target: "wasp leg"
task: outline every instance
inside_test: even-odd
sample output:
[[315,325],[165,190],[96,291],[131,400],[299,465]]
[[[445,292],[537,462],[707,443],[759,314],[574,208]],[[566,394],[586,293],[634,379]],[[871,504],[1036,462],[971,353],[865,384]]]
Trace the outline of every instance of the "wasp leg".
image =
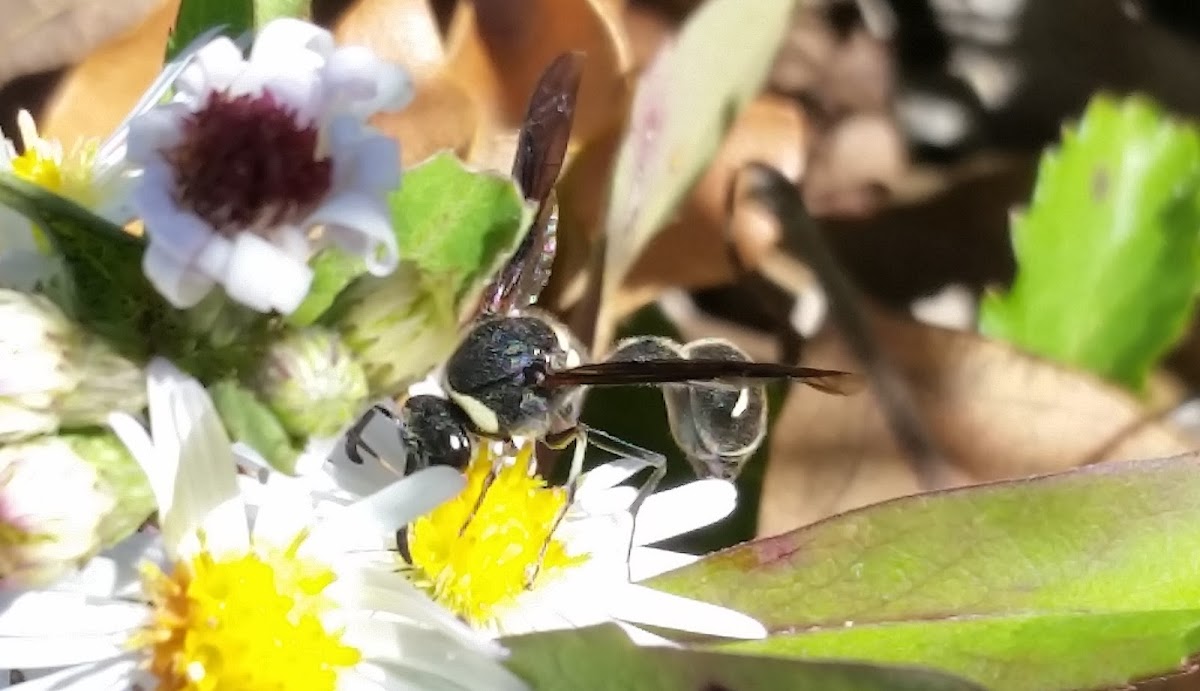
[[582,469],[588,441],[587,434],[579,425],[570,429],[548,435],[541,441],[553,449],[562,449],[573,442],[574,446],[569,474],[564,486],[566,490],[566,500],[562,508],[551,523],[547,536],[532,567],[526,577],[526,588],[531,587],[541,569],[542,564],[555,532],[564,519],[574,499],[582,474]]
[[[543,546],[528,582],[530,585],[536,576],[552,535],[564,518],[574,499],[582,478],[582,468],[586,450],[589,444],[620,458],[629,459],[652,471],[640,488],[628,510],[632,518],[632,530],[627,555],[627,577],[629,559],[632,555],[633,541],[639,511],[644,502],[655,490],[665,475],[667,459],[664,455],[622,440],[607,433],[580,423],[575,428],[559,435],[562,445],[573,439],[575,444],[570,473],[566,482],[567,501],[554,522],[546,542]],[[547,439],[547,444],[552,444],[556,439]]]
[[386,417],[399,427],[400,421],[393,412],[380,405],[376,404],[362,415],[356,423],[345,433],[344,450],[347,457],[353,464],[364,465],[363,452],[378,459],[379,455],[367,444],[363,437],[366,428],[374,420],[376,415],[382,415]]
[[[492,466],[484,479],[478,496],[475,501],[474,505],[468,514],[459,532],[459,537],[462,537],[481,507],[489,489],[497,477],[500,469],[500,465],[503,461],[503,454],[498,454],[494,460]],[[484,438],[479,443],[492,443],[496,441]]]

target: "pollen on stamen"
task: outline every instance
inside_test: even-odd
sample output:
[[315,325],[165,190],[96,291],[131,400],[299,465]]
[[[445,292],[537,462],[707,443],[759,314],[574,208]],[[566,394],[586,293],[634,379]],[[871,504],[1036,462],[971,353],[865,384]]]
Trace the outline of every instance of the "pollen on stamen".
[[332,160],[318,155],[319,132],[315,123],[302,122],[296,111],[265,90],[260,93],[233,96],[225,92],[211,92],[204,106],[184,119],[179,144],[163,152],[164,159],[173,167],[176,200],[227,237],[243,231],[266,232],[281,224],[299,221],[319,205],[332,186]]
[[459,495],[411,524],[407,540],[414,582],[440,603],[474,626],[484,627],[529,587],[529,575],[537,570],[533,588],[559,575],[562,570],[585,562],[588,555],[570,555],[561,540],[549,538],[555,521],[567,500],[565,488],[547,488],[544,480],[533,473],[533,444],[526,445],[510,463],[502,463],[492,483],[485,483],[496,459],[487,444],[480,444],[467,470],[467,487]]
[[159,691],[215,691],[219,689],[298,689],[302,691],[322,691],[336,689],[339,670],[359,663],[360,652],[342,643],[339,632],[326,630],[321,618],[333,607],[321,593],[335,578],[326,567],[298,558],[295,547],[285,550],[253,550],[243,554],[219,558],[204,550],[189,561],[176,564],[168,574],[154,565],[143,565],[143,590],[151,605],[150,623],[129,642],[145,656],[145,668],[158,682]]

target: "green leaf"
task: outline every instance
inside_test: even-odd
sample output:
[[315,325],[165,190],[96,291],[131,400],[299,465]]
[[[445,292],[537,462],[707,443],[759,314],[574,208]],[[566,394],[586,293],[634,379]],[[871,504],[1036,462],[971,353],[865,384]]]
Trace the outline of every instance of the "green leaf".
[[277,18],[288,17],[307,19],[311,18],[311,0],[254,0],[254,22],[256,27],[260,27]]
[[1132,613],[1020,615],[1006,617],[845,626],[799,632],[760,641],[741,642],[721,647],[728,650],[821,659],[848,658],[885,663],[924,664],[969,678],[997,691],[1004,689],[1070,689],[1111,687],[1178,669],[1189,654],[1200,648],[1196,633],[1200,610],[1150,611]]
[[[1140,642],[1121,656],[1112,656],[1083,636],[1041,639],[1048,653],[1061,648],[1064,677],[1088,687],[1100,669],[1115,683],[1156,669],[1164,672],[1178,664],[1182,651],[1195,652],[1194,641],[1181,642],[1183,634],[1200,623],[1200,577],[1200,457],[1189,455],[1174,458],[1098,465],[1062,474],[906,497],[836,516],[789,533],[740,545],[648,582],[649,586],[733,608],[755,617],[773,632],[790,634],[810,628],[835,629],[853,621],[854,636],[880,636],[879,644],[856,649],[854,657],[873,659],[871,651],[898,647],[917,656],[904,660],[968,671],[955,661],[967,650],[984,649],[995,665],[1016,664],[1004,674],[989,667],[990,680],[1020,673],[1022,644],[1011,632],[1034,614],[1048,618],[1029,630],[1064,631],[1074,625],[1069,616],[1091,616],[1089,625],[1118,632],[1133,622],[1143,627]],[[922,639],[955,634],[964,631],[955,645],[918,647]],[[951,618],[976,620],[972,629],[946,627]],[[1177,610],[1171,617],[1152,615]]]
[[1119,100],[1100,95],[1091,101],[1078,128],[1064,130],[1062,146],[1043,155],[1030,209],[1013,218],[1012,239],[1018,263],[1017,277],[1008,295],[987,295],[981,310],[982,332],[1064,363],[1079,366],[1140,392],[1148,372],[1182,333],[1191,310],[1200,267],[1200,134],[1192,124],[1169,120],[1153,103],[1137,97]]
[[650,691],[743,691],[785,689],[810,689],[824,691],[908,690],[919,691],[964,691],[980,687],[946,675],[917,669],[834,662],[804,662],[773,658],[668,648],[640,647],[633,644],[617,626],[609,625],[529,635],[505,639],[504,643],[512,652],[508,667],[527,680],[535,690],[587,689],[591,691],[634,691],[644,689]]
[[180,5],[174,29],[168,42],[167,53],[168,60],[199,35],[216,26],[226,26],[225,34],[236,37],[252,29],[255,25],[255,10],[256,2],[252,0],[183,0]]
[[266,405],[251,392],[235,382],[225,380],[208,387],[217,411],[232,440],[242,442],[254,449],[278,470],[287,473],[294,473],[294,465],[300,454],[279,421]]
[[365,265],[360,258],[346,254],[333,246],[318,253],[310,263],[314,276],[309,292],[298,308],[287,317],[287,322],[294,326],[308,326],[317,321],[332,305],[339,294],[356,278],[364,273]]
[[533,204],[525,201],[518,187],[509,177],[491,172],[470,171],[453,153],[442,152],[407,171],[401,186],[389,199],[401,257],[415,266],[427,286],[438,286],[452,291],[456,305],[461,305],[478,292],[513,251],[532,218]]
[[55,251],[64,258],[69,284],[52,286],[52,295],[65,312],[112,343],[119,351],[133,359],[145,359],[156,334],[144,331],[148,323],[163,326],[170,320],[167,305],[148,282],[141,269],[142,241],[73,202],[9,174],[0,173],[0,202],[20,212],[47,235]]
[[727,130],[749,100],[758,94],[790,25],[796,0],[710,0],[700,5],[686,20],[673,43],[668,42],[639,81],[628,128],[615,161],[605,222],[607,239],[603,294],[608,295],[622,282],[628,269],[655,233],[660,230],[716,154]]

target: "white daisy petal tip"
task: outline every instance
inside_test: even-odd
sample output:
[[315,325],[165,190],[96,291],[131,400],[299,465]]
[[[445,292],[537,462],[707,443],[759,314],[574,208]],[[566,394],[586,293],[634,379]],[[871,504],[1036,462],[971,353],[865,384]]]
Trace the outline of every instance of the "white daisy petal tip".
[[659,591],[643,586],[631,584],[623,587],[614,593],[610,614],[615,619],[627,622],[732,639],[757,640],[768,637],[769,632],[761,622],[743,613],[724,607]]

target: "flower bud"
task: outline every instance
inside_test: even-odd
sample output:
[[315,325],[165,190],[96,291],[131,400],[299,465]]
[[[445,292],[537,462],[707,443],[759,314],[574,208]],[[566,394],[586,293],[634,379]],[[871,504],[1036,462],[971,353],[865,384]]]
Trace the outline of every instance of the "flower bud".
[[145,379],[141,368],[116,353],[103,341],[72,322],[54,303],[42,296],[0,289],[0,443],[25,439],[66,427],[102,425],[109,413],[116,411],[137,412],[146,407]]
[[114,499],[104,491],[102,480],[92,465],[75,453],[70,444],[60,438],[41,438],[32,441],[0,447],[0,587],[8,588],[44,585],[80,566],[101,548],[100,526],[115,504]]
[[77,456],[89,464],[98,476],[102,491],[114,500],[114,506],[102,519],[98,528],[98,534],[102,547],[106,548],[116,544],[135,532],[157,510],[157,504],[145,472],[122,442],[115,435],[108,433],[64,435],[60,438],[71,447]]
[[368,398],[367,380],[363,369],[337,333],[321,327],[308,327],[288,334],[270,346],[256,373],[254,384],[256,391],[289,433],[300,438],[317,438],[334,436],[351,423],[366,405]]
[[346,307],[335,324],[365,370],[372,395],[394,395],[410,384],[423,378],[430,370],[449,356],[457,342],[458,330],[452,291],[439,292],[423,285],[416,269],[402,261],[396,272],[385,278],[363,280],[351,287],[343,297]]

